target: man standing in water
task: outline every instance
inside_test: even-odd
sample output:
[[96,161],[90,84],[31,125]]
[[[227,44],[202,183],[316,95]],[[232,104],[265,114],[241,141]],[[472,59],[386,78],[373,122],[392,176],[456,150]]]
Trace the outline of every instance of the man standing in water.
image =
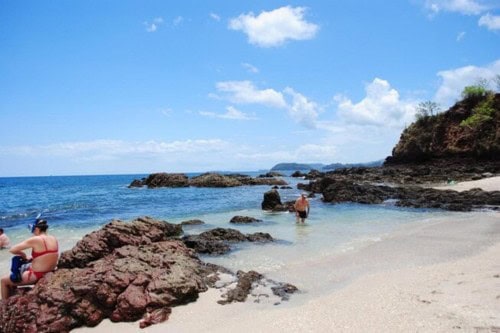
[[309,214],[310,208],[309,202],[306,197],[306,194],[303,193],[296,201],[294,205],[294,206],[296,213],[296,223],[299,223],[300,220],[303,223],[305,223],[305,219],[307,218]]

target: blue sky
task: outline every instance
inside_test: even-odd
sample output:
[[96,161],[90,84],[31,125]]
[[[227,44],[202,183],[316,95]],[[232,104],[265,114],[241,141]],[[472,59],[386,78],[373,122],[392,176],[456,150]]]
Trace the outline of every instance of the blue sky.
[[0,176],[55,175],[173,172],[197,172],[213,170],[248,170],[267,169],[280,162],[365,162],[383,159],[390,154],[403,129],[414,120],[415,107],[419,102],[433,100],[446,109],[458,99],[463,87],[500,74],[500,3],[494,0],[304,1],[114,1],[110,0],[36,1],[0,0]]

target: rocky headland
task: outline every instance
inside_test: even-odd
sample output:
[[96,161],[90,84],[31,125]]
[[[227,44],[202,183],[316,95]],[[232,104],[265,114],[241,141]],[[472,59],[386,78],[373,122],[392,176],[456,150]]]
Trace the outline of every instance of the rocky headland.
[[445,112],[435,115],[424,115],[404,130],[392,153],[381,167],[358,167],[339,169],[329,172],[313,170],[306,174],[298,172],[292,176],[308,178],[309,183],[302,183],[297,186],[303,190],[322,194],[323,201],[332,203],[351,202],[370,204],[378,204],[388,200],[394,200],[396,205],[421,208],[438,208],[450,210],[467,211],[477,208],[500,209],[500,191],[492,191],[488,192],[477,189],[461,192],[449,190],[438,190],[430,187],[446,184],[452,184],[459,181],[476,180],[500,175],[500,95],[485,91],[481,94],[469,95]]
[[[245,301],[254,288],[265,286],[271,295],[281,301],[285,300],[298,289],[292,285],[273,281],[254,271],[233,273],[222,267],[205,263],[199,259],[196,252],[211,253],[223,253],[229,250],[229,244],[241,241],[273,241],[269,234],[258,233],[250,235],[244,235],[233,229],[216,229],[197,236],[182,237],[182,226],[145,217],[129,222],[113,221],[102,228],[87,235],[70,250],[62,253],[57,270],[48,274],[37,282],[32,288],[18,290],[17,294],[0,302],[0,332],[68,332],[74,328],[82,326],[95,326],[106,318],[115,321],[140,321],[140,328],[167,320],[173,307],[195,301],[199,294],[211,288],[221,288],[220,304]],[[224,276],[224,282],[218,281]],[[226,251],[219,251],[222,246]],[[205,248],[217,249],[212,251]]]

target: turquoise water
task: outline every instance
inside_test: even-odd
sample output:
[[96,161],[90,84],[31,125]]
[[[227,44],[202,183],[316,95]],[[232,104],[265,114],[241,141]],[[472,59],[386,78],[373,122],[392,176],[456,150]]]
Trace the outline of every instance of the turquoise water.
[[[277,241],[270,244],[240,244],[235,246],[233,252],[220,257],[204,257],[205,260],[220,264],[231,269],[256,270],[273,278],[300,284],[315,277],[303,273],[301,279],[296,279],[295,267],[304,267],[305,262],[314,266],[315,260],[354,250],[369,243],[378,241],[385,235],[404,226],[431,220],[435,218],[454,214],[437,210],[426,210],[399,208],[391,204],[381,205],[342,204],[334,205],[322,202],[319,197],[311,199],[311,213],[306,225],[296,225],[294,215],[287,212],[279,213],[263,212],[260,207],[264,194],[271,186],[246,186],[231,188],[164,188],[152,189],[127,187],[133,179],[141,178],[146,175],[113,175],[106,176],[29,177],[23,178],[0,178],[0,224],[14,244],[30,236],[27,226],[41,211],[50,224],[49,232],[58,237],[62,250],[70,249],[81,237],[114,219],[129,220],[145,215],[175,223],[194,218],[206,221],[205,225],[184,227],[185,233],[194,234],[216,227],[236,228],[245,233],[261,231],[270,233]],[[305,180],[285,177],[293,189],[279,190],[282,201],[293,200],[300,194],[295,185]],[[234,215],[243,215],[263,219],[262,223],[247,225],[233,225],[228,222]],[[0,252],[0,269],[7,270],[11,255],[5,250]],[[254,177],[259,173],[246,173]]]

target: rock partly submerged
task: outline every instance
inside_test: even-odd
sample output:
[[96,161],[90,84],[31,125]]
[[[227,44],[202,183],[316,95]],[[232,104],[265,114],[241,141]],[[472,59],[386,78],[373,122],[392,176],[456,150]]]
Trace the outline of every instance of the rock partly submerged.
[[[203,263],[197,256],[194,250],[189,248],[178,237],[182,231],[181,226],[145,217],[129,222],[113,221],[102,228],[84,237],[72,250],[64,252],[61,256],[58,269],[39,280],[31,290],[18,293],[6,300],[0,301],[0,332],[68,332],[74,328],[82,326],[97,326],[105,317],[115,321],[141,321],[139,326],[143,327],[169,319],[171,307],[195,301],[200,293],[215,286],[220,274],[233,274],[221,266]],[[227,288],[221,303],[244,300],[242,293],[252,293],[247,287],[248,273],[239,272],[236,276],[234,286]],[[256,285],[261,284],[272,285],[271,293],[285,300],[297,289],[293,286],[264,279],[262,275],[257,273],[259,278],[252,280]],[[247,241],[255,236],[244,236]],[[241,295],[236,298],[228,295]],[[238,291],[229,291],[238,287]]]
[[287,182],[273,174],[273,176],[265,177],[260,176],[256,178],[240,174],[227,174],[225,175],[217,173],[205,173],[195,177],[189,178],[184,174],[172,173],[154,173],[140,180],[136,179],[132,181],[129,187],[138,187],[147,186],[148,188],[167,187],[186,187],[190,186],[197,187],[234,187],[248,185],[275,185],[282,186],[287,185]]

